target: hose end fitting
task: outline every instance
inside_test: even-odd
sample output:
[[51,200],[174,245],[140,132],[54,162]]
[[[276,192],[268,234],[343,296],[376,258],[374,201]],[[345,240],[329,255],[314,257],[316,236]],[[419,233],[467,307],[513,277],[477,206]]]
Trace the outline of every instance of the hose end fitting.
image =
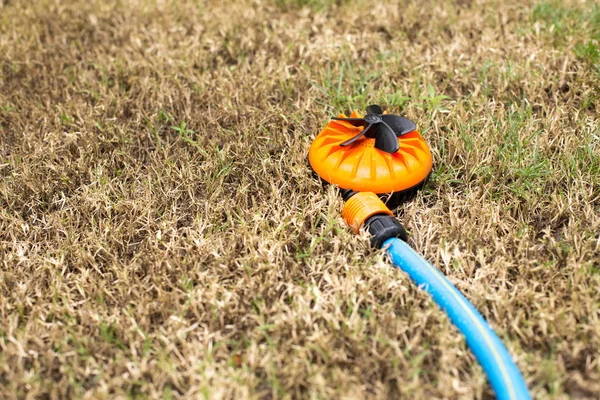
[[371,238],[370,242],[373,248],[381,248],[385,241],[391,238],[398,238],[406,242],[408,238],[406,231],[397,219],[392,216],[380,214],[368,218],[365,224],[370,234]]
[[354,231],[358,233],[361,227],[365,226],[370,234],[371,238],[371,245],[376,248],[380,248],[385,241],[393,237],[397,237],[405,241],[407,240],[407,235],[405,230],[393,215],[389,209],[380,199],[377,195],[371,192],[354,192],[350,190],[346,190],[343,194],[345,204],[342,213],[343,218]]
[[377,195],[371,192],[358,192],[348,197],[342,210],[342,215],[344,219],[357,234],[367,219],[378,214],[393,215],[387,206],[381,201]]

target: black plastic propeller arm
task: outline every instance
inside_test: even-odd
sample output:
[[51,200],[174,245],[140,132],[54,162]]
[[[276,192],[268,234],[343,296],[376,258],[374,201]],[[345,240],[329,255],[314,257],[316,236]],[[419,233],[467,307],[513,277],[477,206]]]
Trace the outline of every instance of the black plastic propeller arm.
[[384,114],[380,116],[384,122],[391,127],[397,136],[400,136],[411,132],[416,130],[416,124],[412,121],[408,119],[403,117],[390,114]]
[[416,125],[411,121],[403,117],[390,114],[383,114],[383,109],[378,105],[369,105],[366,109],[367,113],[364,118],[344,118],[332,117],[333,120],[346,122],[355,127],[364,127],[364,129],[357,135],[341,144],[341,146],[347,146],[355,142],[360,138],[364,136],[371,138],[375,138],[375,148],[390,153],[394,153],[399,150],[399,145],[397,137],[411,132],[416,130]]
[[331,119],[338,121],[342,121],[347,122],[356,127],[359,127],[368,125],[364,118],[346,118],[332,117]]
[[347,141],[344,142],[340,144],[343,147],[347,146],[353,143],[366,134],[373,125],[374,124],[369,124],[357,135]]
[[378,129],[386,131],[386,133],[380,133],[376,134],[375,139],[375,148],[385,151],[391,154],[397,152],[399,148],[399,144],[398,139],[391,127],[390,127],[383,121],[378,125]]
[[368,114],[379,114],[379,115],[383,114],[383,110],[379,105],[373,104],[375,105],[371,105],[367,106],[366,110]]

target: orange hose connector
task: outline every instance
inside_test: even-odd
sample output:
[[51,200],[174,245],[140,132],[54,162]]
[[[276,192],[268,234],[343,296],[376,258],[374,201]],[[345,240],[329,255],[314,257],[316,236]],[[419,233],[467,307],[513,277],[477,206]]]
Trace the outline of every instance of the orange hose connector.
[[372,192],[358,192],[348,199],[344,205],[342,212],[342,217],[357,234],[364,222],[373,215],[381,214],[394,215],[389,209],[380,199],[377,195]]

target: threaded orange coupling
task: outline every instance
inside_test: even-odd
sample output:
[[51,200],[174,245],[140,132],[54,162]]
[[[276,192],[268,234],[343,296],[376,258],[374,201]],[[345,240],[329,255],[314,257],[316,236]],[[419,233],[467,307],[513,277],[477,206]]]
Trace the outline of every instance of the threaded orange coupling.
[[344,219],[353,230],[358,233],[361,227],[366,220],[372,216],[377,214],[394,215],[389,209],[380,199],[377,195],[372,192],[358,192],[350,197],[345,203],[342,211],[342,215]]

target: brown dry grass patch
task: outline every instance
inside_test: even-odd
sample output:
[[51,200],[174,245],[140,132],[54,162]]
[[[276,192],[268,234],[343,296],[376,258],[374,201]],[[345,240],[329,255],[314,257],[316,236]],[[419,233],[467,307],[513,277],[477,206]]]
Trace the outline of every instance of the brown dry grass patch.
[[0,396],[4,398],[398,398],[490,398],[485,376],[446,317],[400,273],[388,266],[381,253],[367,249],[365,238],[352,235],[340,219],[341,198],[312,178],[305,158],[310,141],[333,113],[378,102],[415,120],[434,151],[435,170],[431,182],[416,200],[397,210],[415,246],[450,278],[484,315],[507,344],[536,398],[598,398],[600,394],[600,197],[599,68],[600,8],[591,1],[431,1],[387,3],[249,0],[238,2],[119,0],[85,2],[0,0]]

